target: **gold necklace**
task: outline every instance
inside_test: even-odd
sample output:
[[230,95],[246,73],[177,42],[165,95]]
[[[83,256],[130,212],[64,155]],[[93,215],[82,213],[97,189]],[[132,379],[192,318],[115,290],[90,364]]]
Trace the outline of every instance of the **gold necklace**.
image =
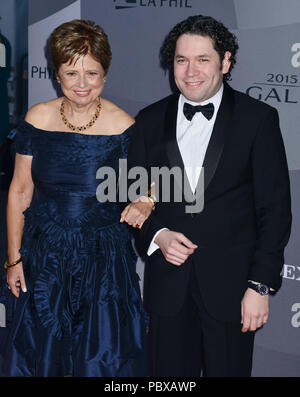
[[73,131],[80,132],[89,128],[93,126],[99,115],[102,108],[100,97],[98,97],[97,100],[97,105],[95,113],[90,122],[83,126],[78,127],[71,124],[67,119],[64,112],[65,112],[65,98],[62,100],[60,108],[60,112],[62,120],[67,127]]

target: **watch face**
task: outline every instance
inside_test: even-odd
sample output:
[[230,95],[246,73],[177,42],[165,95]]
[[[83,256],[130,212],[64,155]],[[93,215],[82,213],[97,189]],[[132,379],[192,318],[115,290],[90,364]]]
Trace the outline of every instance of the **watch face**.
[[262,284],[258,286],[258,292],[262,295],[267,295],[269,292],[269,288],[265,285]]

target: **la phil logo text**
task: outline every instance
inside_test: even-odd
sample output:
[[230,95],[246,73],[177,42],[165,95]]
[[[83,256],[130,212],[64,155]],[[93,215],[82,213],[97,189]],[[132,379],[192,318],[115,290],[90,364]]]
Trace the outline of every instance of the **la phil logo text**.
[[191,0],[112,0],[115,4],[115,9],[119,10],[123,9],[127,9],[139,7],[150,7],[161,8],[165,7],[174,8],[192,8],[192,5],[190,3]]

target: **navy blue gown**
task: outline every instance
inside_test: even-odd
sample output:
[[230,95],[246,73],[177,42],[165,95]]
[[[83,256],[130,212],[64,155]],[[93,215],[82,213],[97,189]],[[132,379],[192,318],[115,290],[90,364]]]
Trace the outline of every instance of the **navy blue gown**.
[[125,158],[132,128],[119,135],[93,135],[41,130],[24,121],[19,126],[15,141],[17,153],[33,156],[32,165],[32,176],[35,188],[31,206],[24,212],[25,220],[21,250],[25,277],[28,293],[21,292],[18,299],[11,294],[13,314],[4,356],[3,372],[7,376],[39,376],[43,377],[72,375],[86,377],[112,377],[147,376],[146,317],[142,305],[136,268],[136,256],[131,243],[131,235],[126,224],[120,223],[120,208],[118,202],[99,202],[96,197],[96,189],[100,182],[96,178],[97,169],[102,166],[110,167],[119,173],[119,158]]

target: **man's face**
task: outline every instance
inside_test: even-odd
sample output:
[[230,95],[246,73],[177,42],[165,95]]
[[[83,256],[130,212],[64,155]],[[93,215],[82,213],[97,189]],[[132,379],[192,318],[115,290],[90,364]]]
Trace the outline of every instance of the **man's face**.
[[188,99],[194,102],[200,103],[210,98],[215,95],[221,86],[223,79],[223,75],[227,73],[230,67],[230,52],[226,52],[221,64],[219,55],[214,48],[211,38],[192,34],[182,34],[177,41],[174,59],[174,75],[176,84],[181,93]]

